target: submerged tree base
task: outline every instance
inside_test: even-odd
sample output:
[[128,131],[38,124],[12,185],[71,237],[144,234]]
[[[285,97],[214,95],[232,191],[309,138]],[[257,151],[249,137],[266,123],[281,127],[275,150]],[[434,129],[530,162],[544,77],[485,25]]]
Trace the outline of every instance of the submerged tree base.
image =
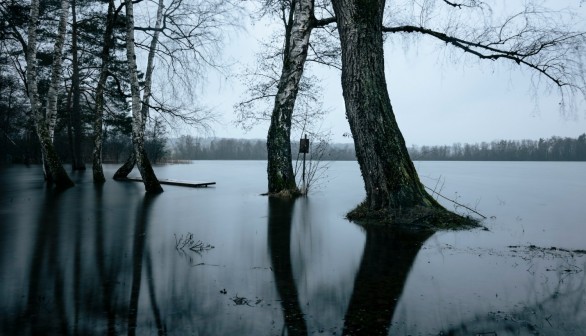
[[284,199],[293,199],[301,196],[304,194],[297,188],[293,188],[295,189],[288,189],[282,190],[278,192],[272,192],[274,193],[269,192],[261,194],[262,196],[266,196]]
[[387,208],[376,210],[370,210],[364,201],[346,215],[348,219],[362,225],[367,226],[371,225],[386,226],[397,228],[417,230],[430,230],[434,231],[443,230],[458,230],[482,227],[477,219],[468,216],[464,216],[451,212],[440,206],[417,206],[405,208],[395,208],[391,209]]

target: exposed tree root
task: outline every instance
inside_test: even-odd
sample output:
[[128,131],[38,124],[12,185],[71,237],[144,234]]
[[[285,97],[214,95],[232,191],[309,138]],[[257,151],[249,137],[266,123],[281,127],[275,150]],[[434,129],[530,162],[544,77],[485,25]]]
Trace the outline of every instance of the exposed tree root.
[[440,206],[418,206],[406,208],[400,208],[372,210],[363,202],[347,214],[348,219],[362,225],[367,226],[372,225],[387,226],[395,228],[438,231],[439,230],[460,230],[481,227],[478,220],[468,216],[463,216],[447,210]]

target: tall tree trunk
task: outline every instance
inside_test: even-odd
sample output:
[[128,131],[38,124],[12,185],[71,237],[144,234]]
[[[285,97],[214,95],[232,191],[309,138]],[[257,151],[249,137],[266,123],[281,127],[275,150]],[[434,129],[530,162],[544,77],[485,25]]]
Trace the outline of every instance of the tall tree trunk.
[[69,1],[61,1],[61,10],[65,15],[62,14],[60,20],[56,39],[54,47],[53,60],[51,71],[51,75],[50,84],[47,95],[46,116],[48,130],[51,141],[54,141],[54,135],[57,118],[57,112],[58,94],[59,82],[61,78],[62,63],[63,47],[66,35],[67,21],[67,13],[69,9]]
[[[51,135],[47,121],[40,106],[37,82],[37,46],[36,31],[39,12],[39,0],[31,0],[30,18],[28,32],[28,45],[26,58],[27,60],[27,84],[28,93],[35,122],[37,134],[41,145],[42,152],[47,164],[52,178],[58,188],[66,188],[74,185],[63,167],[52,142]],[[62,9],[60,21],[60,26],[67,18],[68,0],[62,0]],[[55,43],[55,52],[62,50],[63,44]],[[50,102],[52,97],[48,97]]]
[[[133,5],[132,0],[126,0],[125,4],[127,17],[126,24],[127,32],[126,39],[127,53],[132,101],[132,113],[133,117],[132,130],[132,136],[135,156],[137,165],[144,183],[146,192],[153,193],[161,193],[163,190],[153,170],[144,148],[144,126],[146,122],[143,117],[141,109],[140,91],[137,73],[136,56],[134,46],[134,28]],[[159,9],[162,10],[162,5],[159,3]]]
[[299,86],[307,56],[310,35],[312,30],[314,5],[312,0],[296,0],[291,3],[288,23],[285,30],[285,42],[282,72],[279,83],[267,139],[268,164],[267,168],[268,180],[268,191],[272,194],[288,191],[296,194],[300,192],[297,188],[293,171],[290,139],[291,131],[291,121]]
[[101,60],[100,73],[96,91],[95,113],[93,126],[94,138],[94,144],[92,156],[93,160],[92,168],[93,172],[93,179],[94,183],[104,183],[106,180],[103,172],[102,159],[103,135],[103,122],[104,100],[104,94],[106,82],[108,75],[108,64],[112,42],[113,29],[115,20],[114,9],[114,0],[109,0],[108,4],[106,24],[101,55]]
[[78,39],[78,32],[76,12],[76,0],[72,0],[72,36],[72,82],[73,98],[71,114],[73,123],[74,139],[73,147],[74,149],[74,156],[72,159],[72,170],[86,170],[83,154],[83,148],[82,144],[83,140],[83,134],[81,121],[80,86],[80,75],[77,43]]
[[342,84],[346,113],[355,144],[356,153],[366,189],[366,199],[364,204],[349,214],[349,218],[358,218],[364,215],[369,216],[375,212],[382,213],[397,221],[401,221],[400,217],[411,216],[424,209],[432,211],[445,211],[425,190],[419,179],[414,166],[410,158],[402,135],[397,125],[389,97],[385,78],[382,27],[383,12],[385,5],[385,0],[332,0],[337,20],[342,50]]

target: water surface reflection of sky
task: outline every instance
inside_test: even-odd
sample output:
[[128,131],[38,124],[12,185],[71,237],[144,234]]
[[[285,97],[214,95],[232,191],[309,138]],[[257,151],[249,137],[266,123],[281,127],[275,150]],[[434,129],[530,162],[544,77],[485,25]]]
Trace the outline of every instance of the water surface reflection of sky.
[[[286,201],[259,196],[266,189],[265,162],[218,161],[156,167],[159,177],[192,180],[214,180],[216,187],[200,189],[166,186],[163,195],[146,196],[140,183],[108,181],[102,188],[92,185],[90,172],[73,174],[77,187],[60,192],[45,188],[39,167],[14,166],[0,169],[0,334],[13,335],[113,334],[224,335],[382,335],[391,334],[436,335],[442,331],[458,335],[493,332],[502,335],[536,332],[551,335],[580,335],[586,323],[585,255],[571,250],[586,249],[583,242],[586,192],[586,166],[582,163],[502,163],[422,162],[416,164],[423,182],[493,218],[483,222],[490,231],[444,232],[435,234],[395,232],[363,228],[345,220],[343,215],[365,197],[356,162],[333,162],[321,189],[307,198]],[[109,177],[117,167],[106,166]],[[191,239],[182,249],[176,244]]]

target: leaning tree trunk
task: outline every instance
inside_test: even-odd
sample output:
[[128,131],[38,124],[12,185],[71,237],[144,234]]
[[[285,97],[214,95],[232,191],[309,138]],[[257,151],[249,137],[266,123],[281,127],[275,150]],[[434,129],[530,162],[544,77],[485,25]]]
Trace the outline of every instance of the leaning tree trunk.
[[[27,85],[28,93],[31,105],[31,111],[34,117],[37,133],[41,146],[43,156],[48,167],[53,181],[58,188],[66,188],[74,185],[63,167],[56,151],[54,147],[47,121],[40,106],[37,79],[37,45],[36,32],[39,10],[39,0],[31,0],[30,18],[28,32],[28,45],[26,54],[27,68]],[[63,10],[64,8],[68,8],[68,0],[62,0],[62,10],[60,21],[60,23],[67,20],[67,10]],[[55,48],[56,52],[62,49],[63,44],[56,43]]]
[[284,192],[300,193],[297,188],[293,171],[290,138],[292,117],[299,86],[308,52],[309,40],[312,28],[314,5],[312,0],[298,0],[291,6],[289,21],[285,33],[285,42],[282,72],[279,83],[267,139],[268,164],[267,168],[269,193],[274,194]]
[[78,43],[78,27],[76,13],[76,0],[72,0],[72,80],[73,102],[71,112],[71,121],[73,125],[73,145],[72,170],[86,170],[83,154],[83,148],[82,144],[83,140],[81,117],[81,106],[80,101],[81,97],[80,86],[80,74],[78,52],[77,41]]
[[126,24],[126,37],[127,57],[129,72],[132,101],[132,113],[133,117],[132,128],[132,137],[134,149],[134,153],[136,157],[136,163],[144,183],[146,192],[154,193],[158,193],[163,191],[144,149],[144,130],[145,121],[142,115],[141,109],[140,90],[137,73],[136,56],[134,46],[134,28],[133,5],[132,0],[126,0],[125,4],[127,17]]
[[342,50],[342,84],[346,113],[355,144],[356,154],[364,181],[366,192],[365,204],[349,214],[350,219],[374,213],[389,213],[393,217],[417,209],[442,209],[440,205],[425,191],[407,151],[405,143],[394,116],[385,81],[382,27],[383,10],[385,5],[385,0],[364,1],[360,0],[332,0],[337,20]]
[[114,15],[114,4],[113,0],[109,0],[107,12],[106,26],[105,30],[101,55],[101,62],[99,79],[97,84],[96,93],[95,111],[93,127],[94,137],[94,144],[92,156],[93,156],[93,162],[92,166],[94,183],[104,183],[106,180],[103,172],[102,159],[103,137],[103,123],[104,101],[104,94],[106,82],[108,75],[108,65],[112,41],[113,29],[115,20]]

